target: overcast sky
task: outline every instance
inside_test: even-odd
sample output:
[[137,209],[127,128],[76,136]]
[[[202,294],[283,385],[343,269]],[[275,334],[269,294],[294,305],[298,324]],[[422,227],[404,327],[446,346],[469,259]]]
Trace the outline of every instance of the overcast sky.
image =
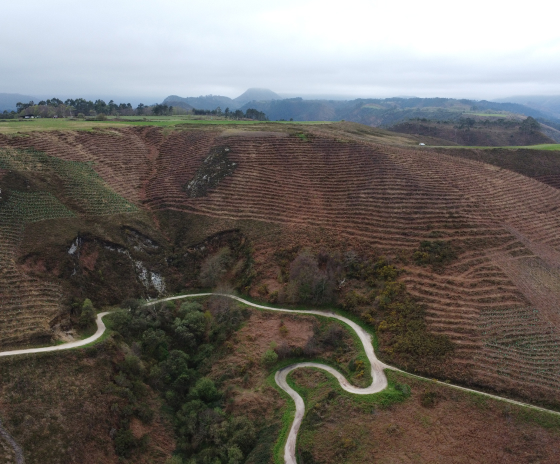
[[553,1],[486,0],[452,1],[345,0],[331,3],[324,0],[231,1],[117,0],[106,1],[26,0],[22,1],[2,1],[0,5],[0,92],[36,95],[141,98],[150,104],[172,94],[191,96],[214,94],[236,97],[250,87],[268,88],[278,93],[295,95],[328,94],[352,97],[387,97],[400,95],[433,96],[489,99],[515,95],[560,94],[560,29]]

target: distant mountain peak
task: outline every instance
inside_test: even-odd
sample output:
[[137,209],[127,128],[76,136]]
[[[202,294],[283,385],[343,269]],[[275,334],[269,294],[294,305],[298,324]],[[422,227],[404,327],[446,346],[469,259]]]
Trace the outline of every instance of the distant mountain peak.
[[283,99],[279,95],[272,91],[268,89],[260,88],[250,88],[241,95],[234,99],[234,101],[241,105],[242,105],[251,101],[264,101],[279,100]]

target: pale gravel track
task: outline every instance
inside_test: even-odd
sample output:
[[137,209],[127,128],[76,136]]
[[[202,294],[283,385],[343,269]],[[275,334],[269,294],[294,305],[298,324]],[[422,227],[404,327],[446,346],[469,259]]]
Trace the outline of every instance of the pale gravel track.
[[14,451],[15,456],[16,464],[23,464],[25,463],[23,455],[23,452],[21,448],[9,433],[8,431],[4,429],[1,419],[0,420],[0,438],[2,438],[11,446]]
[[109,312],[103,312],[98,314],[96,319],[97,329],[94,335],[85,339],[77,341],[54,346],[16,350],[0,352],[0,357],[1,357],[48,352],[67,350],[87,345],[99,339],[104,334],[106,327],[102,320],[105,315],[109,314]]
[[[103,312],[98,314],[96,319],[97,329],[94,335],[83,340],[49,347],[24,349],[0,352],[0,357],[39,353],[66,350],[81,347],[97,341],[104,333],[107,328],[101,319],[110,312]],[[21,448],[9,433],[3,426],[0,419],[0,434],[9,445],[13,448],[16,459],[16,464],[24,464],[24,459],[23,452]]]
[[[356,332],[362,343],[371,366],[372,384],[365,388],[359,388],[350,384],[345,377],[332,367],[318,363],[306,362],[294,364],[283,368],[276,372],[275,379],[278,386],[283,390],[294,400],[296,408],[294,420],[287,438],[284,454],[285,464],[297,464],[296,451],[297,436],[305,411],[305,405],[300,395],[287,384],[287,375],[295,369],[307,367],[321,369],[331,374],[339,381],[341,388],[350,393],[360,395],[377,393],[387,388],[387,379],[383,369],[390,369],[419,379],[432,381],[434,380],[407,373],[394,367],[385,364],[378,360],[373,349],[371,335],[356,323],[332,311],[282,309],[256,304],[234,295],[215,293],[199,293],[182,295],[149,301],[146,305],[150,305],[173,300],[209,296],[219,296],[231,298],[252,307],[279,312],[306,314],[310,314],[337,319],[348,325]],[[85,346],[97,340],[102,336],[106,329],[102,319],[109,312],[104,312],[97,315],[97,330],[94,335],[86,339],[52,347],[36,348],[0,352],[0,357],[65,350]],[[513,404],[544,412],[560,415],[559,412],[546,409],[506,398],[451,384],[438,382],[438,384]],[[10,443],[13,447],[17,457],[19,449],[21,460],[16,464],[23,464],[23,455],[20,448],[12,438]],[[0,421],[0,433],[7,440],[6,436],[12,437],[2,427]]]
[[[305,404],[300,395],[288,385],[287,378],[288,374],[295,369],[307,367],[321,369],[331,374],[339,381],[341,388],[350,393],[361,395],[377,393],[387,388],[387,379],[383,369],[389,369],[424,380],[434,381],[434,380],[411,374],[383,363],[377,359],[373,348],[371,335],[356,323],[331,311],[309,310],[297,310],[278,308],[274,308],[253,303],[234,295],[215,293],[200,293],[198,294],[182,295],[151,301],[146,304],[151,305],[161,302],[187,298],[207,296],[216,296],[229,297],[242,303],[256,308],[280,312],[320,315],[326,317],[338,319],[352,328],[360,338],[371,366],[372,384],[365,388],[356,387],[350,384],[345,377],[332,367],[318,363],[306,362],[294,364],[283,368],[276,372],[275,377],[276,384],[294,400],[296,410],[293,422],[287,438],[284,453],[285,464],[297,464],[296,453],[297,436],[305,411]],[[450,384],[437,382],[438,384],[468,392],[479,394],[490,398],[549,413],[560,415],[558,412],[471,389]]]

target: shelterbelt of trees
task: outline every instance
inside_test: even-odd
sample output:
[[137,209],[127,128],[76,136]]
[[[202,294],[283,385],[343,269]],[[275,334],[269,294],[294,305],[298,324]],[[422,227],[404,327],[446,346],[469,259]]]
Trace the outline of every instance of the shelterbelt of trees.
[[231,111],[227,107],[223,113],[220,107],[213,110],[206,110],[188,109],[161,104],[147,105],[141,103],[135,108],[129,103],[115,103],[112,99],[108,103],[100,99],[94,101],[81,98],[75,99],[68,99],[64,101],[57,98],[53,98],[37,102],[31,101],[27,103],[17,102],[15,111],[10,112],[6,110],[0,115],[0,119],[11,119],[28,116],[48,118],[57,117],[86,117],[109,116],[163,116],[184,114],[205,115],[214,115],[227,118],[238,119],[268,120],[265,113],[251,108],[245,112],[241,110]]

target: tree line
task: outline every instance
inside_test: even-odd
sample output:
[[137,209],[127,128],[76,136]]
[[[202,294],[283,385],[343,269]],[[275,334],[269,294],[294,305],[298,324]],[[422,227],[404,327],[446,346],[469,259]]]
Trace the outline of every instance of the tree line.
[[227,107],[223,113],[220,107],[213,110],[203,110],[197,109],[187,110],[163,104],[146,105],[141,103],[135,108],[129,103],[115,103],[112,99],[107,103],[101,99],[93,101],[82,98],[61,100],[57,98],[42,100],[37,103],[33,101],[25,103],[19,101],[16,105],[16,111],[5,111],[0,115],[0,119],[14,119],[20,117],[30,116],[46,118],[59,117],[76,117],[137,116],[166,116],[178,114],[208,115],[233,119],[249,119],[263,121],[268,120],[265,113],[251,108],[245,112],[241,110],[231,111]]
[[[87,117],[103,115],[108,116],[132,116],[149,115],[154,114],[153,109],[159,105],[148,106],[141,103],[135,108],[129,103],[116,103],[111,99],[107,104],[103,99],[98,99],[94,101],[82,98],[61,100],[57,98],[42,100],[37,103],[30,101],[26,103],[20,102],[16,103],[16,111],[10,111],[5,110],[0,116],[0,118],[9,119],[25,116],[44,117]],[[167,114],[171,114],[174,108],[165,106]]]
[[214,110],[207,110],[192,108],[192,114],[197,115],[208,115],[220,117],[224,117],[227,119],[249,119],[263,121],[267,121],[268,119],[265,113],[251,108],[247,109],[246,112],[239,110],[231,111],[228,106],[223,112],[219,106]]

